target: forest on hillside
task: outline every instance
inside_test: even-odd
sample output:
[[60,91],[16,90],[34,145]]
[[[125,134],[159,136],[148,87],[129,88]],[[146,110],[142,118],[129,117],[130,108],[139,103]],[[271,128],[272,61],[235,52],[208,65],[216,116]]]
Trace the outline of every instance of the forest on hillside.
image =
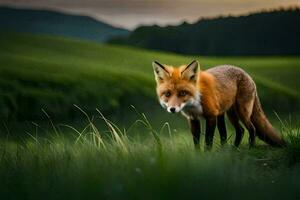
[[234,17],[220,17],[212,19],[202,19],[193,24],[184,23],[178,26],[170,26],[164,27],[156,26],[143,26],[139,27],[130,34],[126,36],[119,36],[109,40],[110,43],[127,45],[158,50],[169,51],[184,54],[219,55],[300,55],[300,28],[299,24],[300,20],[300,9],[296,9],[283,10],[283,9],[270,12],[263,12],[250,14],[246,16]]

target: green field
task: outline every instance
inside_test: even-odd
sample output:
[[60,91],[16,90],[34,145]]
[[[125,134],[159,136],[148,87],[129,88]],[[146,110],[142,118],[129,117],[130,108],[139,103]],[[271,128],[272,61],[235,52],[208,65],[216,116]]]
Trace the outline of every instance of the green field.
[[117,112],[125,111],[132,104],[144,111],[151,110],[161,110],[156,102],[153,73],[151,63],[154,59],[164,63],[178,65],[190,62],[193,59],[198,59],[203,69],[220,64],[233,64],[244,68],[253,76],[257,83],[260,97],[265,108],[271,111],[283,111],[288,113],[296,111],[299,107],[300,91],[300,81],[298,77],[300,73],[300,57],[241,57],[235,58],[227,57],[223,58],[205,57],[186,57],[174,54],[162,53],[137,49],[106,45],[54,37],[1,33],[0,38],[1,47],[0,52],[0,101],[2,105],[0,116],[21,120],[27,119],[36,120],[43,118],[44,114],[40,108],[44,109],[53,117],[59,117],[63,119],[77,118],[73,104],[79,105],[90,112],[98,108],[106,114],[112,114],[121,115]]
[[[268,199],[300,199],[299,189],[300,135],[299,131],[300,85],[300,57],[208,57],[186,56],[111,45],[107,45],[56,37],[9,33],[0,33],[0,121],[0,199],[95,199],[181,199],[185,198]],[[231,146],[234,134],[230,126],[228,146],[220,147],[217,135],[212,152],[194,150],[191,137],[187,129],[186,120],[179,116],[166,113],[157,102],[151,61],[157,60],[163,63],[178,65],[187,63],[194,59],[199,60],[202,70],[220,64],[232,64],[244,68],[255,79],[263,106],[272,122],[284,136],[288,144],[286,148],[274,149],[260,142],[252,149],[247,148],[247,133],[240,149]],[[115,122],[117,126],[105,121],[96,108],[108,118]],[[279,114],[280,120],[276,117],[274,111]],[[140,113],[145,113],[146,118]]]

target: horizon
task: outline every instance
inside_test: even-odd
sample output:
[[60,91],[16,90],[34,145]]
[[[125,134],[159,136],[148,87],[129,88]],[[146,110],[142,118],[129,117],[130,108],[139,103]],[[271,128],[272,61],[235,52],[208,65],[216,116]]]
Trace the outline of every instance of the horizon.
[[[300,8],[300,1],[289,0],[278,3],[278,0],[264,0],[263,3],[257,3],[254,7],[252,2],[250,6],[247,6],[249,2],[245,3],[237,0],[227,0],[222,2],[201,0],[200,5],[198,1],[190,0],[186,2],[179,0],[175,0],[176,5],[184,4],[185,6],[179,9],[175,5],[171,5],[172,9],[170,9],[168,13],[161,12],[165,8],[169,6],[169,0],[163,0],[161,1],[155,0],[151,2],[148,0],[143,0],[143,2],[135,0],[127,0],[128,5],[125,10],[122,10],[121,6],[116,7],[116,5],[119,0],[106,1],[108,0],[90,1],[90,5],[84,4],[86,6],[79,7],[81,0],[76,0],[74,4],[73,4],[66,0],[64,2],[52,1],[52,4],[46,1],[40,1],[38,4],[36,0],[27,1],[23,0],[19,1],[0,0],[0,6],[21,9],[46,10],[51,11],[56,11],[62,13],[75,15],[88,16],[116,27],[132,30],[140,26],[147,25],[157,25],[161,26],[176,25],[182,24],[183,22],[194,23],[204,18],[212,18],[234,16],[243,16],[264,11],[278,10],[282,8],[286,9],[291,8]],[[231,9],[221,7],[224,3],[232,5]],[[204,7],[206,7],[206,11],[200,12],[199,5]],[[188,9],[192,8],[187,15],[184,11]],[[106,5],[106,7],[102,7],[99,5]],[[268,5],[264,4],[269,1]],[[216,3],[221,5],[216,6]],[[156,5],[163,5],[160,7]],[[152,5],[148,3],[154,3]],[[121,10],[123,12],[117,12]]]
[[127,30],[132,31],[137,28],[141,26],[158,26],[162,27],[171,26],[177,26],[183,23],[188,23],[193,24],[191,23],[196,23],[202,20],[211,20],[219,18],[228,17],[239,17],[248,16],[253,14],[257,14],[265,12],[271,12],[285,10],[285,11],[292,10],[300,10],[300,6],[295,6],[279,7],[266,9],[262,9],[234,15],[234,14],[223,15],[219,15],[207,17],[201,17],[196,20],[192,22],[185,21],[181,21],[177,23],[173,24],[163,24],[163,25],[155,23],[153,24],[145,24],[147,25],[141,24],[139,25],[133,29],[128,29],[128,28],[112,24],[111,23],[104,20],[98,19],[95,17],[88,15],[84,14],[80,14],[72,12],[61,10],[46,8],[41,8],[12,6],[2,5],[0,3],[0,8],[16,9],[25,10],[40,11],[44,11],[55,12],[61,14],[85,17],[89,17],[97,21],[107,24],[116,28],[126,29]]

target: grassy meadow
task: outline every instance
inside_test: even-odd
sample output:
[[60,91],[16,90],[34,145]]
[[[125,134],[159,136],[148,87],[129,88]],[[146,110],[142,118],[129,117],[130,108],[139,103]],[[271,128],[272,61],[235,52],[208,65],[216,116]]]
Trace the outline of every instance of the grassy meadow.
[[90,112],[94,111],[96,107],[106,114],[121,116],[119,112],[126,111],[131,104],[144,111],[155,110],[162,113],[156,99],[153,73],[151,64],[153,60],[158,60],[162,63],[177,65],[187,63],[194,59],[198,59],[203,69],[222,64],[232,64],[242,67],[253,76],[258,86],[259,95],[265,108],[270,111],[282,111],[290,113],[299,108],[300,89],[300,82],[298,76],[300,72],[300,58],[296,57],[228,57],[222,58],[189,56],[190,57],[151,51],[72,40],[63,38],[7,33],[0,33],[1,48],[0,53],[0,89],[1,93],[0,100],[1,104],[6,105],[1,110],[0,116],[5,118],[21,120],[36,120],[41,119],[45,116],[41,109],[42,108],[50,115],[55,118],[66,119],[76,118],[77,111],[72,104],[79,105]]
[[[186,198],[267,199],[299,199],[300,159],[300,132],[299,125],[300,91],[300,57],[214,57],[184,56],[168,53],[151,51],[56,37],[1,32],[0,37],[0,120],[0,199],[95,199],[181,199]],[[155,86],[151,62],[156,59],[162,63],[179,65],[187,63],[194,59],[199,60],[202,70],[220,64],[231,64],[244,68],[255,80],[262,103],[271,121],[284,136],[287,142],[287,147],[282,149],[274,149],[260,142],[252,149],[247,148],[247,132],[241,146],[238,150],[231,145],[235,134],[229,124],[229,143],[222,148],[219,144],[217,131],[215,137],[214,149],[210,152],[194,149],[185,119],[181,116],[168,114],[160,106],[156,99]]]
[[[250,150],[245,143],[238,150],[229,144],[222,147],[216,142],[215,147],[212,151],[195,150],[189,134],[174,133],[165,126],[160,130],[155,130],[145,115],[137,113],[138,119],[132,127],[143,126],[143,137],[130,136],[131,129],[122,130],[99,113],[100,118],[105,121],[107,127],[106,132],[98,129],[94,123],[87,118],[87,126],[81,129],[62,125],[53,127],[51,137],[40,136],[43,131],[39,126],[31,133],[29,138],[17,142],[6,139],[0,141],[0,199],[7,199],[113,199],[176,199],[197,198],[212,199],[216,198],[233,199],[298,199],[300,195],[299,189],[300,133],[299,129],[284,126],[283,132],[288,146],[283,149],[275,149],[262,144]],[[73,133],[65,130],[70,128]]]

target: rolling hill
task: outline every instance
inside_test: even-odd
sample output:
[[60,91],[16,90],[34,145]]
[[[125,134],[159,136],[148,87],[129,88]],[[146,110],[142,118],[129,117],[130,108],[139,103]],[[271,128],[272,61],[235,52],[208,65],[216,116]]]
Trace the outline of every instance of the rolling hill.
[[61,12],[43,10],[23,9],[12,8],[4,7],[0,7],[0,31],[12,31],[30,33],[63,36],[71,37],[102,42],[113,36],[124,36],[130,33],[129,31],[124,29],[118,28],[102,22],[96,20],[90,17],[60,13]]
[[300,26],[298,25],[300,21],[300,9],[292,9],[290,10],[277,10],[270,12],[253,13],[245,16],[233,17],[221,17],[210,19],[202,19],[197,22],[192,24],[184,23],[178,26],[169,26],[165,27],[153,26],[145,26],[139,27],[128,36],[112,38],[109,43],[122,44],[151,49],[175,52],[180,54],[199,55],[228,55],[232,56],[249,55],[300,55]]
[[15,120],[41,119],[46,118],[41,109],[45,110],[53,117],[72,119],[77,117],[78,110],[74,108],[73,104],[77,104],[90,113],[99,107],[105,114],[117,115],[128,119],[126,110],[130,109],[130,105],[134,105],[139,109],[147,113],[158,113],[157,117],[165,113],[160,107],[156,99],[153,74],[151,63],[154,60],[177,65],[189,62],[193,59],[199,59],[202,69],[221,64],[232,64],[243,67],[255,78],[264,108],[270,111],[281,111],[288,113],[295,111],[299,108],[300,96],[299,90],[300,84],[298,76],[300,72],[300,58],[296,57],[228,57],[224,58],[204,57],[188,57],[174,54],[170,54],[112,45],[100,44],[90,42],[50,36],[40,36],[27,34],[0,33],[0,40],[1,45],[0,54],[0,102],[1,106],[0,113],[1,118]]

